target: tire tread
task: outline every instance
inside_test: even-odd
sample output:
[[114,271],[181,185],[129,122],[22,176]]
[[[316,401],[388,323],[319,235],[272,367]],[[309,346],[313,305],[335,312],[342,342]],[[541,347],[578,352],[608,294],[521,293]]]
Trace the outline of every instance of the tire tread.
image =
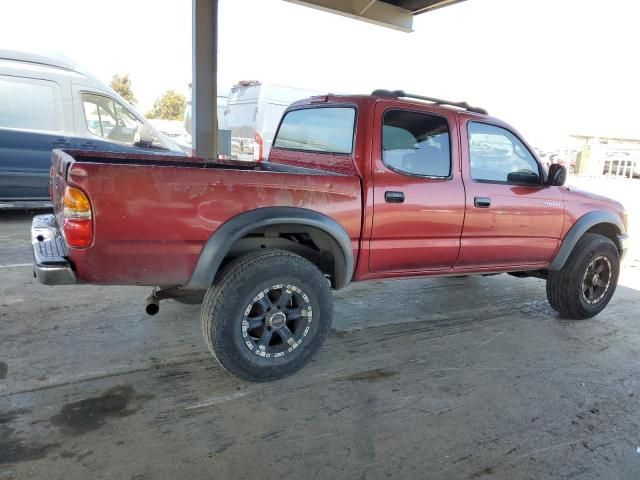
[[[293,253],[281,250],[270,249],[251,252],[239,257],[225,266],[205,295],[201,311],[202,332],[207,346],[210,352],[223,368],[232,374],[246,380],[257,382],[273,380],[291,374],[303,367],[324,341],[330,329],[333,310],[333,298],[328,284],[322,272],[310,261]],[[259,374],[238,362],[225,348],[224,322],[220,321],[226,313],[225,309],[229,292],[234,292],[236,285],[241,285],[248,275],[257,268],[272,261],[286,262],[297,268],[311,268],[311,275],[316,275],[316,279],[326,286],[329,300],[329,311],[321,312],[326,321],[322,322],[318,331],[297,362],[269,368],[269,372],[263,372]]]
[[[577,274],[581,274],[579,265],[584,262],[586,257],[599,250],[611,248],[617,252],[617,248],[610,239],[599,234],[587,233],[578,241],[562,269],[555,271],[549,271],[546,288],[548,302],[563,318],[574,319],[583,319],[590,318],[598,314],[607,304],[615,290],[619,269],[619,262],[614,267],[612,273],[615,277],[608,293],[608,297],[597,309],[589,310],[585,309],[577,295],[573,292]],[[620,261],[616,258],[616,262]]]

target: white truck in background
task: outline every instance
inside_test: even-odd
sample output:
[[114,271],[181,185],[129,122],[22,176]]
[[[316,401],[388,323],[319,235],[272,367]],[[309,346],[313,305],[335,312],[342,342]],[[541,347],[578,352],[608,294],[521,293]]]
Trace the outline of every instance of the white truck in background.
[[263,84],[258,81],[241,81],[232,87],[229,93],[225,115],[226,125],[231,131],[231,158],[249,161],[260,161],[267,158],[282,115],[287,107],[294,102],[308,97],[327,93],[285,86],[270,84]]
[[[252,161],[260,161],[267,158],[282,115],[286,108],[293,102],[312,96],[326,94],[322,92],[291,87],[272,84],[263,84],[258,81],[240,81],[230,89],[228,96],[218,95],[218,130],[230,130],[230,156],[224,156],[235,160]],[[191,144],[191,100],[186,103],[184,119],[187,136],[187,142]],[[225,154],[224,149],[219,149],[219,154]]]

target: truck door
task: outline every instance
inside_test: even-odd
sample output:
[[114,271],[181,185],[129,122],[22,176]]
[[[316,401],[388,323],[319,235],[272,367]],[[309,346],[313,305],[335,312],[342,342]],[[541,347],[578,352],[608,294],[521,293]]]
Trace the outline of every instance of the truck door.
[[463,167],[462,172],[466,190],[466,212],[460,254],[456,267],[490,267],[536,265],[547,262],[551,259],[559,245],[564,219],[563,199],[558,187],[546,186],[542,182],[543,173],[540,165],[525,143],[505,125],[487,123],[461,113],[460,118],[461,126]]
[[389,101],[381,101],[376,104],[372,150],[373,218],[370,242],[369,269],[373,272],[414,272],[451,269],[458,255],[464,214],[464,190],[459,170],[459,147],[456,113],[430,110],[429,106],[408,108]]
[[48,198],[49,171],[51,162],[51,151],[55,148],[69,148],[70,140],[66,134],[64,105],[65,98],[58,83],[49,80],[5,75],[0,75],[0,199],[42,200]]

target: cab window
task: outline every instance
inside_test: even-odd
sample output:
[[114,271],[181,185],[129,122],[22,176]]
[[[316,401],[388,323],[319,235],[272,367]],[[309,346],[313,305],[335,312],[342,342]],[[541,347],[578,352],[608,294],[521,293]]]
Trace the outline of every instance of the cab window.
[[135,116],[119,103],[111,98],[105,96],[87,93],[83,93],[82,98],[85,116],[86,124],[88,131],[94,135],[116,142],[128,144],[133,144],[136,131],[142,124]]
[[6,128],[32,130],[46,132],[60,132],[64,130],[64,120],[61,93],[57,83],[46,80],[24,78],[0,75],[0,128]]
[[502,127],[478,122],[468,122],[468,133],[470,169],[472,179],[483,182],[518,184],[540,184],[540,171],[538,163],[524,144],[511,132]]
[[288,111],[283,119],[274,142],[274,147],[279,148],[324,153],[347,154],[352,153],[355,115],[355,109],[351,107],[319,107]]
[[395,110],[390,110],[384,113],[382,135],[382,160],[387,167],[398,172],[410,175],[445,178],[450,176],[451,170],[450,139],[449,129],[447,120],[441,116],[411,111]]

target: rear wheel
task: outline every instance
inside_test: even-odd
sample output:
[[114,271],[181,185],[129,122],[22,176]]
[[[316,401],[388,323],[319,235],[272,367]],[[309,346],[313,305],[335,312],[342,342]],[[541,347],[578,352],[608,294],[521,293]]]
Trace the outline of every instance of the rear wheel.
[[584,319],[592,317],[601,312],[609,302],[616,288],[619,274],[619,253],[615,245],[610,239],[598,234],[585,234],[578,242],[562,269],[558,271],[550,271],[547,280],[547,297],[550,304],[562,317],[574,319]]
[[311,262],[290,252],[275,250],[262,250],[244,255],[228,265],[205,295],[201,316],[204,338],[210,350],[222,366],[231,373],[245,380],[258,382],[272,380],[286,376],[303,367],[322,344],[330,329],[333,312],[333,300],[329,284],[320,270]]

